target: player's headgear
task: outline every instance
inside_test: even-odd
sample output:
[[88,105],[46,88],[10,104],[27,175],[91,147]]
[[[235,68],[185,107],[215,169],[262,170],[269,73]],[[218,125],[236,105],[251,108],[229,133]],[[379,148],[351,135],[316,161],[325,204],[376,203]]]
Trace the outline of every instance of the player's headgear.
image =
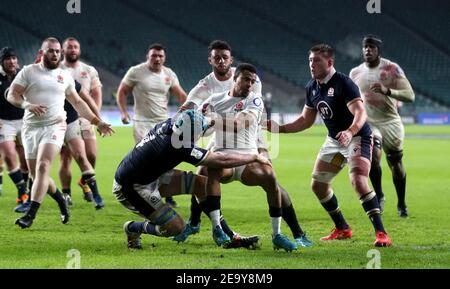
[[3,47],[0,51],[0,64],[3,64],[3,61],[7,58],[13,56],[17,57],[16,51],[13,48],[9,47]]
[[382,40],[378,36],[370,34],[365,36],[364,37],[362,42],[363,46],[367,44],[370,44],[376,46],[378,49],[378,53],[380,53],[382,48],[383,44]]
[[193,109],[189,109],[184,111],[180,113],[174,118],[173,123],[172,130],[177,134],[183,137],[190,136],[190,140],[197,140],[209,127],[208,123],[204,116],[199,112]]

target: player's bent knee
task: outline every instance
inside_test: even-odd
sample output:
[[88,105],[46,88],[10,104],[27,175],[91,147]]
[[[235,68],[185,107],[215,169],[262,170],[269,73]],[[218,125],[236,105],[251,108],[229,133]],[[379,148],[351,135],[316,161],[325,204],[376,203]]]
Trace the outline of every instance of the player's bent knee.
[[161,229],[159,229],[161,236],[172,236],[180,234],[184,228],[185,224],[183,219],[175,212],[171,206],[164,204],[154,212],[147,218]]
[[403,157],[403,151],[394,151],[387,153],[387,159],[391,164],[395,164],[401,162]]

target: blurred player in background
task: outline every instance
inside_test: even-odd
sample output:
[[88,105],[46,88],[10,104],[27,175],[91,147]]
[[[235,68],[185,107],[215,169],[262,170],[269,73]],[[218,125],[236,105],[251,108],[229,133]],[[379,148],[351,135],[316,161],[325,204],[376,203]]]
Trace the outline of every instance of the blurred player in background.
[[[117,97],[117,102],[121,115],[122,124],[130,124],[130,117],[127,110],[127,96],[132,92],[134,99],[134,114],[133,125],[135,142],[138,143],[147,133],[151,129],[158,123],[168,118],[168,99],[169,95],[175,95],[178,99],[180,105],[184,103],[187,95],[181,86],[177,76],[174,71],[164,65],[166,60],[166,49],[160,44],[155,43],[149,46],[147,54],[147,61],[138,65],[131,67],[122,80],[119,87]],[[165,200],[174,207],[176,207],[176,203],[171,196]]]
[[[98,112],[101,111],[102,101],[102,85],[99,78],[98,73],[95,68],[80,61],[81,49],[79,41],[73,37],[69,37],[63,43],[63,49],[64,59],[61,64],[61,68],[68,71],[74,79],[80,83],[83,88],[94,101]],[[96,135],[93,125],[87,120],[81,117],[79,120],[81,127],[81,135],[84,142],[85,153],[93,170],[95,169],[97,153]],[[104,207],[104,202],[97,188],[95,176],[91,170],[82,171],[82,176],[78,183],[83,188],[84,198],[88,201],[92,201],[92,197],[96,204],[96,208],[100,209]],[[62,165],[60,169],[59,174],[61,181],[63,193],[69,198],[71,197],[70,185],[72,176],[70,167],[71,159],[71,154],[64,146],[61,151]]]
[[[19,71],[18,57],[16,52],[13,48],[5,47],[0,50],[0,138],[0,154],[4,159],[9,172],[9,175],[16,187],[18,192],[16,202],[19,206],[15,208],[15,212],[24,212],[27,208],[26,204],[29,197],[27,193],[28,170],[25,159],[20,135],[22,128],[24,109],[16,107],[9,103],[6,99],[10,86]],[[20,166],[17,160],[19,156]]]
[[388,165],[392,172],[393,181],[396,191],[398,200],[397,207],[398,213],[400,217],[404,218],[408,217],[408,212],[405,200],[406,184],[406,173],[402,161],[403,154],[404,128],[397,107],[397,102],[413,102],[415,97],[414,92],[408,80],[399,65],[387,59],[381,57],[381,51],[383,43],[379,37],[372,35],[368,35],[363,39],[362,46],[362,50],[364,61],[361,65],[352,69],[350,73],[350,77],[358,86],[362,96],[368,116],[367,120],[374,134],[374,144],[370,176],[371,181],[380,202],[382,211],[384,207],[384,194],[382,190],[381,149],[385,152]]
[[383,225],[377,196],[370,188],[368,184],[368,178],[371,160],[372,142],[372,133],[369,126],[366,122],[367,116],[358,88],[347,76],[336,71],[334,67],[334,49],[326,44],[320,44],[311,48],[309,52],[309,63],[312,79],[306,87],[306,103],[299,118],[293,122],[279,126],[276,122],[268,121],[268,129],[273,132],[288,133],[299,132],[309,128],[314,124],[318,112],[321,116],[328,130],[328,135],[317,157],[312,176],[312,189],[322,205],[329,214],[336,226],[331,234],[320,239],[324,241],[352,238],[352,231],[339,208],[338,201],[331,186],[332,181],[347,163],[349,164],[349,176],[353,187],[358,196],[365,211],[373,225],[376,235],[375,246],[390,246],[392,242],[386,232]]

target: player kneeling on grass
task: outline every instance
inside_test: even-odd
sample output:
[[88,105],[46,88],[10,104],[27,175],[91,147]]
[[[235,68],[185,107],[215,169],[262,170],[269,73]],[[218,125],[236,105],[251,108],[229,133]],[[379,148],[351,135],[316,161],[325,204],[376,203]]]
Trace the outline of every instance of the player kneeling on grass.
[[[118,201],[128,209],[145,218],[144,222],[129,221],[124,224],[124,228],[128,241],[128,248],[141,249],[140,237],[141,233],[166,237],[178,235],[182,232],[185,226],[184,220],[168,205],[163,203],[161,198],[181,194],[193,194],[202,198],[206,193],[206,177],[195,175],[189,172],[172,169],[182,162],[187,162],[197,166],[201,165],[219,168],[228,168],[248,164],[254,162],[270,165],[269,160],[262,155],[254,154],[227,154],[212,152],[195,146],[195,143],[204,132],[212,125],[199,113],[193,110],[187,110],[176,115],[173,119],[169,119],[156,125],[134,148],[121,162],[116,172],[112,190]],[[242,244],[243,247],[250,247],[256,244],[259,238],[254,236],[252,244]],[[225,248],[230,244],[224,244]]]

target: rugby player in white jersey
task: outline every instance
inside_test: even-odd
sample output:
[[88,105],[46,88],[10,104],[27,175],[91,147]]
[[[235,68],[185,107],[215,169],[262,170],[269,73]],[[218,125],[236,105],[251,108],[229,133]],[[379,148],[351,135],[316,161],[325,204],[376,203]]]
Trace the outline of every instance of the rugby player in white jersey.
[[[188,108],[194,105],[200,107],[203,102],[210,96],[215,93],[220,93],[231,90],[234,82],[234,75],[236,68],[231,66],[233,62],[231,47],[227,42],[220,40],[213,40],[208,47],[209,54],[208,61],[212,67],[213,71],[200,81],[190,92],[186,102],[182,108]],[[297,217],[288,193],[278,183],[278,187],[282,196],[282,205],[283,209],[282,216],[290,228],[297,244],[304,247],[309,247],[313,244],[308,239],[298,223]],[[184,231],[179,235],[173,238],[175,241],[184,242],[190,235],[199,232],[200,226],[201,209],[197,199],[193,194],[191,201],[191,215]],[[250,236],[248,240],[244,237],[241,237],[230,229],[221,215],[221,224],[225,232],[232,240],[231,246],[243,244],[252,239]],[[269,158],[267,147],[262,133],[261,126],[258,126],[257,145],[258,151]],[[262,85],[260,79],[256,75],[256,80],[251,89],[251,91],[257,95],[261,96],[262,92]],[[203,175],[207,175],[207,168],[201,167],[197,174]],[[212,139],[208,147],[212,147],[214,143],[214,139]]]
[[[211,95],[202,106],[202,111],[214,119],[215,137],[213,151],[228,153],[253,154],[258,153],[257,138],[259,124],[261,120],[264,108],[261,96],[250,91],[257,80],[256,69],[253,65],[243,63],[237,67],[233,77],[234,82],[231,90]],[[237,180],[248,186],[260,186],[266,191],[272,230],[272,241],[274,248],[289,251],[296,250],[298,246],[295,241],[291,241],[281,233],[280,223],[282,214],[281,195],[274,172],[271,166],[253,163],[229,169],[208,168],[207,195],[206,200],[201,203],[202,208],[209,217],[213,227],[215,242],[220,245],[231,241],[230,237],[226,234],[217,234],[217,231],[222,230],[220,222],[220,198],[221,194],[220,183],[226,183]]]
[[[96,137],[94,127],[89,121],[84,118],[79,118],[68,125],[68,136],[72,143],[70,152],[67,146],[63,146],[61,150],[61,164],[59,174],[62,186],[62,191],[66,199],[71,203],[71,193],[70,186],[72,177],[71,168],[72,152],[77,159],[78,164],[82,163],[85,169],[82,172],[82,176],[78,182],[83,191],[85,200],[89,202],[94,200],[96,204],[96,209],[100,209],[104,207],[104,203],[98,189],[95,177],[95,168],[97,152]],[[80,83],[83,89],[92,99],[97,111],[101,111],[102,99],[102,85],[99,78],[98,73],[95,68],[80,61],[81,49],[79,41],[73,37],[69,37],[63,43],[63,49],[64,59],[61,63],[61,68],[68,71],[74,79]],[[80,128],[81,130],[81,139],[78,137],[73,137]],[[85,165],[84,155],[88,158],[90,165]],[[93,102],[89,102],[91,108]],[[84,154],[80,150],[85,150]]]
[[382,190],[381,179],[382,175],[381,166],[381,148],[385,151],[388,164],[392,172],[393,181],[396,191],[398,199],[397,208],[399,216],[404,218],[409,217],[405,200],[406,182],[406,173],[402,161],[403,154],[404,128],[397,109],[397,101],[412,102],[415,97],[414,92],[405,74],[399,65],[387,59],[381,57],[382,40],[378,37],[373,35],[367,35],[363,40],[363,46],[362,50],[364,61],[361,65],[352,69],[349,76],[358,86],[365,105],[368,117],[367,121],[369,124],[374,134],[374,144],[372,161],[370,175],[370,179],[380,201],[380,205],[383,210],[384,204],[384,195]]
[[31,201],[30,208],[25,215],[16,220],[16,224],[22,228],[27,228],[31,226],[42,201],[47,193],[57,200],[61,213],[61,220],[64,224],[68,222],[69,216],[66,203],[61,193],[56,187],[55,182],[50,178],[49,173],[53,160],[60,150],[63,143],[67,125],[65,121],[64,100],[68,100],[82,117],[89,119],[92,124],[96,125],[102,135],[109,135],[114,132],[109,125],[94,115],[87,105],[75,91],[75,82],[69,73],[59,67],[61,56],[61,46],[57,38],[49,37],[43,41],[41,48],[42,52],[42,62],[23,67],[11,85],[7,98],[10,103],[25,110],[24,122],[22,132],[22,138],[28,167],[34,181],[31,192]]
[[[169,95],[173,95],[177,97],[180,105],[184,103],[187,95],[181,86],[177,76],[173,70],[165,66],[166,56],[166,48],[160,44],[156,43],[149,46],[147,56],[147,61],[138,65],[131,67],[123,78],[118,89],[117,102],[121,115],[122,124],[130,124],[130,117],[127,110],[127,96],[132,92],[134,99],[134,114],[133,125],[135,142],[137,143],[158,123],[168,118],[168,99]],[[168,197],[165,201],[176,208],[176,203],[172,197]]]

